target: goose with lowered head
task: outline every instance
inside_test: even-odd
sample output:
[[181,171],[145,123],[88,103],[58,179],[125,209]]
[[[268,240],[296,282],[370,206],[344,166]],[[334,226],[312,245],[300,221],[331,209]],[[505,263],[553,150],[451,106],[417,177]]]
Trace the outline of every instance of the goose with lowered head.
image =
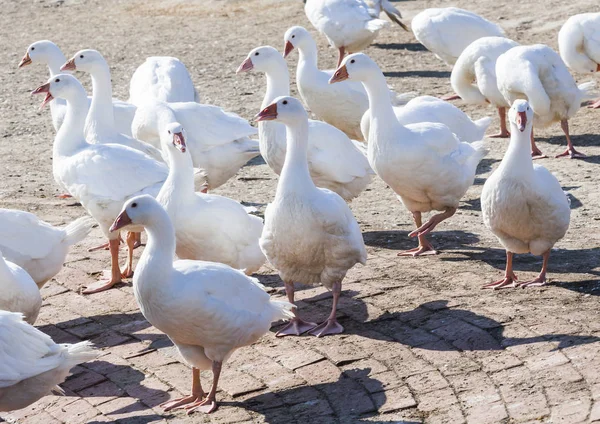
[[[507,151],[500,165],[485,182],[481,196],[481,204],[484,223],[498,239],[506,251],[507,261],[505,275],[501,280],[484,285],[483,288],[497,289],[509,286],[518,286],[525,287],[545,285],[547,268],[551,249],[557,241],[564,237],[570,223],[570,204],[557,179],[543,166],[533,165],[529,147],[534,115],[534,111],[526,100],[516,99],[508,114],[511,127],[511,140]],[[543,265],[540,273],[534,280],[518,284],[512,266],[514,253],[530,253],[543,256]]]
[[[394,191],[404,205],[412,213],[417,229],[408,235],[419,239],[419,247],[397,254],[401,256],[409,255],[413,256],[437,253],[426,237],[439,223],[455,214],[461,198],[473,183],[477,166],[487,152],[482,141],[471,143],[462,142],[444,125],[436,123],[425,123],[402,125],[395,119],[394,110],[385,91],[387,87],[384,75],[374,61],[364,54],[354,54],[345,58],[331,79],[331,83],[352,79],[363,83],[369,95],[370,109],[370,120],[368,152],[368,159],[373,169]],[[444,211],[431,217],[426,223],[422,225],[421,214],[433,210]]]
[[89,287],[82,293],[87,294],[105,290],[121,281],[122,276],[132,276],[132,255],[135,236],[130,233],[127,238],[128,254],[127,266],[122,273],[119,267],[119,233],[107,231],[126,200],[138,194],[157,194],[168,175],[168,170],[165,164],[157,161],[137,150],[118,144],[91,144],[86,141],[83,130],[85,125],[86,111],[84,107],[86,100],[85,90],[79,81],[71,75],[60,74],[53,77],[45,84],[36,89],[33,94],[46,93],[44,104],[56,98],[66,99],[67,111],[64,122],[56,136],[53,148],[53,170],[55,177],[82,205],[86,210],[98,223],[105,236],[109,239],[109,247],[111,255],[111,269],[109,278],[99,281]]
[[305,13],[308,19],[315,28],[328,39],[329,44],[338,50],[338,67],[346,53],[358,52],[368,47],[378,34],[381,29],[388,26],[387,22],[371,15],[367,4],[362,0],[307,0],[305,4]]
[[265,226],[260,242],[261,248],[284,282],[289,302],[294,302],[294,281],[312,285],[321,284],[334,293],[331,313],[326,321],[318,325],[294,317],[288,325],[278,332],[277,336],[298,335],[308,331],[317,337],[343,332],[343,327],[337,322],[336,313],[343,280],[348,270],[357,263],[366,264],[367,255],[360,229],[349,207],[340,196],[326,189],[317,188],[310,177],[307,154],[308,140],[308,116],[301,103],[295,98],[285,96],[277,98],[257,115],[256,121],[277,120],[285,125],[287,130],[287,146],[285,162],[278,183],[275,198],[265,211]]
[[33,325],[37,319],[42,303],[41,295],[38,287],[31,277],[24,269],[13,263],[5,259],[0,251],[0,310],[22,313],[26,322]]
[[[593,83],[585,83],[578,86],[564,63],[556,52],[546,45],[538,44],[529,46],[516,46],[499,56],[496,63],[496,71],[498,87],[508,103],[512,104],[517,99],[527,99],[534,113],[534,125],[541,127],[547,126],[555,122],[559,122],[567,140],[567,149],[556,157],[582,158],[586,156],[577,151],[574,147],[570,137],[568,120],[573,117],[580,108],[583,101],[592,97],[590,92],[594,85]],[[531,149],[533,158],[540,158],[547,157],[536,147],[532,130],[531,135]]]
[[490,36],[504,37],[504,30],[497,25],[470,11],[454,7],[446,8],[432,8],[426,9],[415,16],[412,21],[411,28],[417,40],[438,57],[449,65],[453,65],[466,47],[479,38]]
[[[567,66],[573,71],[583,73],[589,73],[600,72],[600,13],[586,13],[575,15],[570,17],[561,28],[558,35],[558,43],[560,55]],[[600,99],[588,107],[595,108],[600,108]]]
[[451,76],[451,84],[457,95],[467,103],[480,105],[491,104],[497,108],[500,122],[500,132],[489,137],[498,138],[505,138],[510,137],[506,123],[506,109],[510,106],[498,88],[495,65],[499,56],[519,44],[507,38],[501,37],[482,37],[469,45],[460,55],[453,68]]
[[50,337],[23,320],[22,314],[0,310],[0,372],[0,413],[24,408],[54,391],[62,392],[61,388],[56,385],[63,383],[72,368],[81,363],[95,359],[99,355],[92,348],[90,343],[86,341],[75,344],[56,344]]
[[[148,241],[136,268],[133,280],[134,294],[143,315],[155,327],[169,336],[186,362],[192,366],[192,393],[188,396],[161,404],[167,410],[178,408],[209,413],[217,409],[216,392],[222,367],[234,351],[255,342],[268,332],[272,322],[291,318],[293,305],[287,302],[272,300],[255,278],[248,277],[242,272],[223,264],[200,261],[183,260],[173,261],[176,243],[175,231],[167,213],[161,205],[149,195],[134,197],[126,203],[110,229],[116,231],[130,225],[143,226],[148,234]],[[213,370],[213,384],[208,394],[203,391],[200,380],[200,370]]]
[[242,270],[249,275],[258,270],[264,263],[266,259],[260,248],[258,243],[263,227],[262,220],[258,217],[248,214],[242,205],[231,199],[213,194],[195,193],[194,186],[192,161],[183,127],[179,122],[168,120],[160,120],[162,147],[167,156],[169,174],[156,199],[166,210],[174,226],[176,235],[176,254],[181,259],[201,260],[224,263],[234,268]]
[[[47,66],[51,77],[62,72],[60,68],[66,61],[66,57],[57,45],[51,41],[47,40],[42,40],[34,43],[29,46],[26,53],[18,65],[19,68],[35,63],[40,63]],[[113,110],[116,130],[122,133],[131,136],[131,124],[135,114],[136,108],[133,104],[121,101],[116,99],[112,99]],[[58,99],[51,103],[50,107],[53,125],[57,132],[63,122],[66,111],[66,104],[62,99]],[[88,108],[91,103],[91,97],[88,97]]]
[[[349,201],[356,197],[365,189],[372,179],[373,173],[366,158],[359,147],[361,143],[350,140],[343,132],[328,124],[320,121],[309,120],[308,135],[308,157],[310,173],[316,186],[330,189]],[[269,105],[276,97],[289,95],[289,75],[286,61],[277,50],[269,46],[264,46],[253,49],[238,69],[237,73],[253,70],[265,72],[267,83],[266,91],[262,104],[263,108]],[[266,122],[260,121],[258,125],[259,129],[259,144],[262,157],[276,174],[280,175],[284,164],[286,149],[286,126],[279,122]]]
[[180,122],[186,130],[186,141],[192,161],[194,167],[199,169],[203,172],[206,182],[206,189],[211,190],[223,185],[231,178],[250,160],[260,154],[258,141],[249,138],[257,133],[257,130],[244,119],[219,107],[192,102],[181,102],[169,103],[157,101],[148,101],[137,109],[132,125],[132,131],[135,137],[151,144],[161,150],[160,135],[160,122]]

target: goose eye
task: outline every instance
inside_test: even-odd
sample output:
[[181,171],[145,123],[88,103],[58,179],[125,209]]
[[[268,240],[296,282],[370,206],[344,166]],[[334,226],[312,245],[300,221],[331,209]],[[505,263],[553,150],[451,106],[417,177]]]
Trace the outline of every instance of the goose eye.
[[134,203],[133,202],[131,206],[133,207],[131,208],[136,208],[137,207],[137,203],[135,202]]
[[60,82],[60,79],[58,78],[56,79],[55,80],[56,83]]
[[353,59],[349,62],[353,64],[354,62],[355,64],[355,60]]
[[291,38],[295,38],[295,34],[294,36],[293,34]]
[[255,56],[258,56],[259,54],[259,52],[257,52],[256,51]]
[[35,49],[35,47],[31,47],[31,51],[34,51]]
[[285,105],[289,104],[288,103],[287,99],[286,101],[285,99],[282,103]]
[[168,130],[168,134],[171,134],[171,132],[172,131]]
[[84,55],[80,55],[80,58],[83,59],[84,57]]

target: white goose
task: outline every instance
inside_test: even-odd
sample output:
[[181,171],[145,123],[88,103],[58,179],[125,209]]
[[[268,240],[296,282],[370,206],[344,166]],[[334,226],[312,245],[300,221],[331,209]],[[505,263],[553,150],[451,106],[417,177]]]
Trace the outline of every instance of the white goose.
[[187,135],[186,140],[194,167],[202,170],[205,175],[208,190],[214,189],[222,185],[235,175],[248,161],[260,154],[258,141],[248,138],[259,132],[239,116],[215,106],[189,102],[168,103],[155,101],[148,101],[145,105],[138,107],[132,126],[134,137],[149,143],[161,150],[159,123],[163,121],[172,122],[180,122],[186,130]]
[[[527,99],[535,114],[535,125],[543,127],[559,121],[567,139],[567,149],[556,157],[570,156],[572,158],[581,158],[586,156],[574,149],[569,133],[568,120],[573,117],[580,108],[582,101],[590,98],[590,90],[594,84],[590,83],[581,84],[579,87],[558,54],[548,46],[540,44],[528,46],[517,46],[500,55],[496,63],[496,72],[499,90],[510,105],[517,99]],[[531,142],[532,154],[535,158],[546,157],[536,146],[532,131]]]
[[[190,412],[197,410],[208,413],[217,409],[216,392],[222,365],[236,349],[252,344],[268,332],[273,321],[291,318],[293,305],[286,302],[272,300],[255,278],[248,277],[241,272],[223,264],[209,262],[185,260],[173,261],[175,250],[175,232],[167,213],[152,197],[146,195],[134,198],[127,202],[111,228],[115,231],[131,224],[145,227],[148,234],[148,241],[135,271],[133,282],[134,295],[145,318],[155,327],[169,336],[187,363],[193,367],[192,394],[183,398],[167,402],[162,405],[167,410],[184,406]],[[207,394],[201,389],[200,370],[212,369],[214,378],[211,390]]]
[[176,236],[176,254],[181,259],[201,260],[224,263],[234,268],[243,270],[248,276],[258,270],[264,263],[266,259],[260,248],[258,243],[263,227],[262,219],[247,213],[242,205],[231,199],[221,196],[194,192],[193,169],[191,157],[181,123],[167,119],[159,121],[163,150],[167,155],[169,167],[169,175],[156,198],[168,213],[175,228]]
[[38,287],[31,277],[24,269],[13,263],[5,259],[0,251],[0,310],[22,313],[26,322],[33,325],[37,319],[42,303],[41,295]]
[[412,21],[411,28],[417,40],[440,59],[450,65],[454,64],[464,49],[477,39],[490,36],[504,37],[504,30],[497,25],[472,12],[454,7],[446,8],[432,8],[426,9],[415,16]]
[[98,143],[102,144],[109,143],[123,145],[140,151],[162,162],[162,156],[159,150],[150,145],[119,132],[115,125],[114,114],[110,106],[112,97],[112,86],[109,66],[101,54],[95,50],[81,50],[61,67],[61,71],[73,71],[78,70],[91,74],[93,93],[92,100],[86,120],[84,132],[86,139],[89,143]]
[[387,26],[388,22],[371,16],[369,9],[363,0],[307,0],[305,6],[305,13],[308,19],[315,28],[328,39],[330,45],[339,50],[338,67],[346,52],[351,53],[360,51],[368,47],[375,38],[380,30]]
[[127,199],[136,195],[148,193],[156,196],[168,175],[166,164],[158,162],[141,152],[119,144],[91,144],[86,141],[83,132],[86,112],[83,106],[86,101],[85,90],[79,81],[71,75],[59,74],[34,91],[34,94],[47,92],[44,104],[56,97],[65,99],[67,103],[67,111],[64,122],[56,136],[53,148],[53,171],[55,176],[82,205],[97,222],[108,240],[111,256],[111,267],[110,278],[98,282],[88,287],[83,293],[87,294],[105,290],[120,282],[122,276],[130,276],[132,272],[132,254],[135,236],[130,233],[127,238],[128,259],[125,271],[121,273],[118,262],[119,242],[119,233],[109,233],[109,227]]
[[25,269],[40,289],[62,269],[66,257],[71,246],[83,240],[90,232],[95,224],[94,220],[87,216],[79,218],[63,228],[57,228],[44,221],[40,220],[36,215],[23,211],[7,209],[0,209],[0,249],[6,259]]
[[166,102],[199,102],[199,95],[195,88],[189,72],[183,63],[179,60],[173,57],[149,57],[135,71],[130,81],[129,98],[129,102],[139,107],[151,100],[156,100]]
[[[66,57],[55,43],[47,40],[41,40],[30,45],[26,53],[18,65],[21,68],[36,62],[47,65],[49,71],[50,77],[61,73],[60,68],[66,61]],[[122,133],[131,136],[131,123],[134,117],[136,107],[132,104],[114,99],[112,99],[113,110],[116,130]],[[58,99],[50,105],[53,125],[57,132],[63,122],[66,111],[66,104],[62,99]],[[88,97],[89,104],[91,104],[91,97]]]
[[406,31],[410,31],[402,21],[401,22],[402,17],[401,12],[393,6],[389,0],[365,0],[366,5],[369,7],[369,11],[372,16],[378,18],[382,11],[387,15],[389,19],[397,24],[401,27]]
[[[369,107],[368,96],[362,84],[350,81],[331,86],[328,82],[335,70],[322,71],[318,67],[317,45],[308,31],[304,27],[296,26],[289,29],[284,36],[284,59],[297,47],[299,54],[299,58],[296,76],[298,90],[308,108],[320,119],[332,125],[341,130],[352,139],[363,140],[363,136],[360,126],[362,117]],[[405,103],[406,95],[400,96],[390,89],[390,96],[395,106]],[[330,107],[335,102],[337,107]]]
[[[566,65],[574,71],[582,73],[587,73],[600,72],[600,13],[584,13],[570,17],[561,28],[558,35],[558,42],[560,55]],[[595,108],[600,108],[600,100],[598,100],[590,107]]]
[[482,37],[469,45],[460,55],[453,68],[451,76],[451,82],[453,89],[459,97],[463,99],[466,103],[482,105],[488,103],[497,108],[500,120],[500,132],[490,137],[499,138],[511,137],[506,125],[506,108],[511,107],[498,88],[495,68],[497,59],[500,55],[519,44],[507,38],[501,37]]
[[[373,177],[373,173],[366,158],[357,145],[340,130],[324,122],[309,120],[309,136],[308,159],[311,176],[316,186],[330,189],[349,201],[358,196],[367,186]],[[244,62],[238,67],[238,72],[249,71],[254,69],[266,73],[267,86],[262,108],[267,107],[276,97],[289,95],[289,75],[286,61],[278,51],[272,47],[264,46],[252,50]],[[259,122],[259,140],[261,155],[270,167],[276,174],[280,175],[284,164],[286,147],[286,127],[279,122]]]
[[287,148],[285,161],[278,184],[275,198],[265,211],[265,227],[259,244],[270,262],[277,270],[284,283],[289,302],[294,303],[294,281],[312,285],[321,284],[333,292],[333,303],[331,313],[327,320],[319,325],[301,320],[296,315],[287,326],[277,333],[278,336],[299,335],[307,331],[318,337],[343,332],[343,327],[337,322],[336,312],[343,280],[348,270],[357,263],[366,264],[367,255],[360,229],[350,209],[340,196],[328,190],[315,187],[309,172],[307,155],[308,141],[308,115],[299,101],[291,97],[286,96],[277,98],[257,115],[257,121],[277,120],[287,127]]
[[[392,105],[384,90],[386,86],[385,78],[377,64],[364,54],[353,54],[344,59],[341,66],[331,79],[332,83],[350,78],[363,83],[369,95],[371,118],[368,149],[369,162],[375,171],[394,191],[408,210],[412,213],[417,229],[408,235],[419,239],[419,247],[398,254],[412,256],[437,253],[425,237],[441,222],[455,214],[462,196],[473,183],[477,166],[487,152],[481,141],[470,144],[459,140],[446,126],[435,123],[423,123],[404,126],[396,121]],[[422,225],[421,214],[432,210],[440,210],[444,212],[435,215]]]
[[21,314],[4,311],[0,311],[0,377],[0,413],[24,408],[56,390],[62,392],[57,385],[63,383],[72,368],[81,363],[95,359],[98,355],[87,341],[74,344],[57,344],[47,335],[24,321]]
[[547,268],[551,249],[557,241],[563,238],[569,226],[570,218],[570,208],[569,201],[555,176],[542,166],[533,165],[529,149],[534,113],[528,102],[524,100],[516,100],[508,113],[511,127],[511,140],[507,151],[500,165],[485,182],[481,196],[481,203],[484,223],[495,235],[506,250],[507,260],[505,275],[503,279],[486,285],[483,287],[496,289],[508,286],[517,286],[517,278],[513,271],[512,262],[514,254],[529,253],[543,256],[543,264],[540,274],[534,280],[519,284],[523,287],[545,285]]

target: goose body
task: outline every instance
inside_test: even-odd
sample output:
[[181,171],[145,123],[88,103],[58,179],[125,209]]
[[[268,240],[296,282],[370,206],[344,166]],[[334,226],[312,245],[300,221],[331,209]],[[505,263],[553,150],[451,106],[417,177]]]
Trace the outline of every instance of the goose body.
[[560,55],[566,65],[574,71],[582,73],[591,73],[600,71],[600,13],[584,13],[570,17],[561,28],[558,37],[558,42]]
[[139,107],[151,100],[156,100],[166,102],[199,102],[199,95],[195,88],[191,77],[186,67],[179,59],[172,57],[149,57],[135,71],[130,81],[129,98],[129,102]]
[[[543,127],[560,121],[567,137],[568,147],[565,153],[559,156],[570,155],[577,158],[582,155],[573,148],[568,131],[568,120],[573,117],[580,108],[582,101],[588,98],[588,84],[578,86],[559,55],[548,46],[539,44],[528,46],[516,46],[498,57],[496,64],[496,71],[498,88],[508,103],[512,104],[516,99],[527,99],[535,115],[535,126]],[[543,155],[533,143],[532,150],[534,155]]]
[[467,103],[482,105],[488,103],[497,108],[500,116],[501,132],[496,136],[501,137],[508,137],[505,114],[506,108],[510,106],[498,88],[496,73],[496,62],[499,56],[519,44],[507,38],[501,37],[482,37],[472,43],[461,53],[452,70],[451,81],[452,86],[457,95]]
[[[341,130],[350,138],[356,140],[363,140],[363,135],[360,126],[362,117],[369,107],[368,96],[362,84],[350,81],[332,85],[328,83],[335,70],[320,70],[317,65],[317,46],[309,32],[303,27],[296,26],[289,28],[284,37],[285,50],[284,58],[296,47],[299,52],[299,59],[296,76],[298,90],[307,107],[321,120]],[[399,105],[405,96],[398,96],[394,91],[390,89],[390,97],[395,104]]]
[[7,260],[0,255],[0,310],[20,313],[24,315],[25,321],[32,325],[35,323],[42,304],[42,298],[38,287],[31,277],[24,269],[13,263]]
[[[507,272],[504,280],[487,285],[491,288],[500,288],[517,281],[512,272],[512,254],[529,253],[536,255],[544,255],[544,269],[545,271],[550,250],[565,234],[568,228],[570,219],[570,209],[569,202],[557,179],[543,166],[533,165],[529,147],[534,113],[526,100],[516,100],[509,112],[509,118],[511,122],[511,140],[507,151],[500,165],[485,182],[481,196],[481,202],[484,224],[495,235],[506,250],[510,258],[507,265]],[[541,280],[535,283],[545,283],[543,276]]]
[[417,40],[440,59],[450,65],[454,64],[464,49],[477,39],[490,36],[504,37],[504,30],[497,25],[472,12],[454,7],[446,8],[432,8],[422,11],[413,18],[411,25],[412,30]]
[[[330,189],[338,194],[348,201],[356,197],[365,189],[372,179],[373,173],[364,155],[358,146],[359,142],[350,140],[343,132],[325,122],[309,120],[309,136],[308,157],[310,173],[316,186]],[[266,46],[252,50],[239,69],[245,71],[253,69],[265,72],[267,79],[267,88],[263,103],[265,107],[274,99],[280,96],[289,94],[289,76],[286,61],[274,48]],[[261,154],[269,166],[276,174],[280,175],[285,161],[286,143],[286,127],[279,122],[259,122],[259,142]]]
[[377,35],[379,31],[389,24],[385,21],[372,16],[366,3],[362,0],[307,0],[305,6],[305,13],[308,19],[315,28],[328,39],[330,45],[339,51],[338,65],[346,52],[352,53],[361,51],[370,45]]
[[[477,166],[487,152],[482,142],[467,143],[461,141],[444,125],[430,122],[414,124],[404,126],[398,122],[388,97],[384,94],[385,78],[377,65],[365,54],[353,54],[344,59],[342,66],[338,69],[332,78],[332,83],[349,78],[363,82],[369,95],[370,107],[370,120],[368,152],[369,162],[377,174],[392,188],[406,208],[412,212],[418,228],[411,234],[419,236],[419,248],[406,254],[420,254],[434,251],[424,236],[432,230],[438,223],[454,214],[461,198],[473,183]],[[439,209],[444,212],[434,216],[425,224],[421,225],[421,213]]]
[[317,329],[315,335],[333,334],[342,330],[335,320],[335,310],[342,282],[348,270],[358,263],[365,264],[367,256],[359,226],[347,205],[341,197],[329,190],[316,187],[309,174],[307,155],[309,130],[307,114],[298,100],[290,97],[279,97],[258,115],[259,120],[276,119],[287,126],[287,143],[286,158],[278,184],[275,198],[265,211],[265,226],[260,242],[261,247],[271,264],[277,269],[280,276],[286,285],[286,292],[293,297],[293,283],[320,284],[333,291],[335,300],[330,318],[321,329]]
[[96,358],[97,354],[91,347],[89,342],[82,342],[75,344],[55,344],[50,337],[23,320],[23,315],[0,310],[0,371],[0,411],[5,412],[24,408],[57,389],[63,391],[56,386],[63,382],[73,367],[79,364]]
[[[64,73],[60,69],[62,65],[66,62],[66,57],[55,43],[47,40],[41,40],[30,45],[26,54],[20,62],[19,67],[26,66],[33,63],[40,63],[47,66],[51,77],[60,73]],[[135,114],[136,108],[133,104],[115,99],[112,100],[115,127],[117,131],[126,135],[131,136],[131,124]],[[56,131],[58,131],[64,120],[66,112],[66,104],[62,99],[58,99],[50,104],[53,125]],[[88,109],[91,104],[92,98],[88,96]]]
[[[109,233],[110,225],[119,212],[124,202],[131,197],[141,194],[149,194],[156,196],[168,175],[168,169],[164,163],[157,161],[137,150],[118,144],[89,144],[84,137],[85,113],[80,106],[85,100],[85,91],[80,82],[70,75],[63,74],[50,79],[48,83],[35,91],[48,93],[53,97],[64,98],[67,102],[67,114],[63,125],[57,134],[53,148],[53,164],[54,174],[59,180],[97,222],[104,234],[109,240],[112,256],[112,276],[108,283],[99,287],[108,288],[121,280],[121,273],[118,267],[119,233]],[[128,239],[128,265],[123,275],[131,274],[133,242]]]
[[[397,106],[394,107],[394,113],[399,123],[403,125],[416,124],[424,122],[440,123],[448,127],[461,141],[470,142],[481,141],[484,137],[485,133],[491,122],[490,117],[485,117],[478,120],[474,121],[465,113],[457,107],[436,97],[430,96],[419,96],[409,101],[406,105],[401,107]],[[368,138],[370,126],[370,110],[366,111],[361,120],[361,129],[364,139]]]
[[290,318],[292,305],[286,302],[273,301],[257,281],[226,265],[212,262],[185,260],[173,261],[176,243],[175,232],[167,213],[156,200],[149,196],[139,196],[127,202],[112,227],[115,231],[129,224],[144,226],[148,235],[148,241],[134,274],[133,285],[134,295],[145,318],[155,327],[169,336],[187,362],[193,367],[194,385],[200,385],[198,370],[213,368],[214,377],[212,389],[205,398],[196,392],[191,399],[168,402],[177,405],[187,403],[205,412],[212,412],[216,407],[215,395],[221,366],[236,349],[252,344],[269,331],[272,321]]
[[41,220],[33,214],[18,210],[0,209],[0,249],[6,259],[23,268],[33,279],[40,289],[61,270],[70,247],[84,239],[88,235],[95,224],[91,218],[87,217],[80,218],[63,228],[57,228]]
[[258,270],[266,260],[260,249],[258,242],[263,228],[262,220],[258,217],[248,214],[242,205],[231,199],[221,196],[194,192],[192,159],[183,132],[183,127],[176,121],[167,120],[160,122],[163,148],[168,157],[169,175],[157,197],[158,202],[165,208],[174,226],[176,235],[176,254],[181,259],[190,259],[224,263],[234,268],[243,270],[248,275]]
[[215,106],[189,102],[168,103],[153,101],[138,108],[132,127],[134,136],[160,149],[160,133],[158,123],[162,120],[181,123],[186,131],[186,140],[194,167],[200,169],[204,172],[208,189],[212,190],[222,185],[235,175],[248,161],[260,154],[258,141],[250,139],[259,132],[245,120],[234,114]]

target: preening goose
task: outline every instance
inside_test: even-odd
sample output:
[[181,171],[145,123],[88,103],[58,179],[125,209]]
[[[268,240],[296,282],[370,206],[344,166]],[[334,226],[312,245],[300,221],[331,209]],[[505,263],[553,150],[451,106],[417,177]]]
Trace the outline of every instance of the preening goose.
[[[391,187],[408,210],[412,213],[417,229],[408,235],[419,239],[419,247],[398,254],[412,256],[437,253],[425,237],[441,222],[455,214],[461,198],[473,183],[477,166],[487,152],[482,141],[471,143],[461,142],[445,125],[434,123],[425,123],[402,125],[396,119],[393,108],[386,93],[387,87],[384,76],[377,64],[367,56],[359,53],[346,57],[332,78],[331,83],[350,79],[363,82],[368,93],[370,105],[370,121],[368,151],[369,162],[376,173]],[[432,216],[424,225],[421,221],[421,213],[436,210],[444,212]]]
[[257,115],[256,121],[276,120],[285,125],[287,130],[287,146],[285,162],[278,183],[275,198],[265,211],[265,225],[260,242],[261,248],[284,282],[289,301],[294,303],[294,281],[309,284],[321,284],[333,292],[333,303],[331,313],[327,320],[319,325],[304,321],[295,316],[288,325],[278,332],[278,336],[299,335],[307,331],[316,336],[341,333],[344,328],[337,322],[336,311],[343,280],[348,270],[357,263],[366,264],[367,255],[360,229],[350,209],[340,196],[326,189],[316,187],[309,173],[307,152],[308,144],[308,116],[299,100],[284,95],[277,98]]
[[[155,327],[169,336],[186,362],[193,367],[192,393],[188,396],[161,404],[167,410],[184,407],[188,412],[197,411],[209,413],[217,409],[216,392],[222,366],[236,349],[253,344],[269,331],[272,322],[291,318],[293,305],[287,302],[272,300],[255,278],[248,277],[241,272],[223,264],[209,262],[185,260],[173,261],[176,242],[174,229],[167,213],[157,201],[149,195],[135,197],[127,202],[111,227],[112,232],[130,225],[143,226],[148,234],[148,241],[135,271],[133,282],[134,294],[143,315]],[[205,394],[200,383],[200,370],[213,369],[213,382],[210,391]]]
[[495,289],[518,285],[517,278],[512,269],[513,254],[530,253],[543,256],[543,264],[541,272],[534,280],[519,284],[523,287],[545,285],[547,268],[551,249],[557,241],[564,237],[570,223],[570,208],[569,201],[555,176],[542,166],[533,164],[529,148],[534,116],[534,111],[527,101],[518,99],[513,104],[508,114],[511,127],[511,140],[507,151],[500,165],[485,182],[481,196],[481,204],[484,223],[498,239],[506,250],[507,261],[504,279],[486,285],[483,287]]

